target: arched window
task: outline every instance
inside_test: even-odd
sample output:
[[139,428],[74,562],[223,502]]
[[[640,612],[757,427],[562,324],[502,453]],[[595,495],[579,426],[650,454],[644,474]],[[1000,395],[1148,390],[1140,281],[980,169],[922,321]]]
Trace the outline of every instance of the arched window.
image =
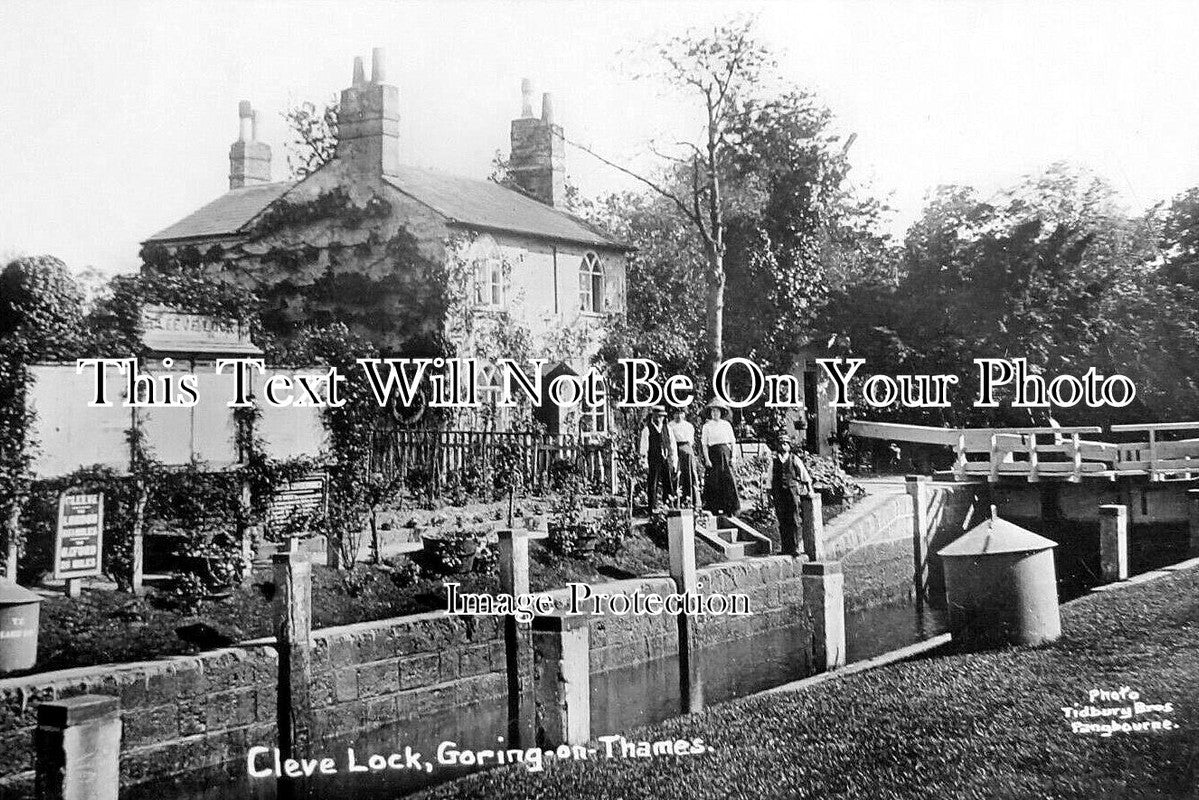
[[595,253],[589,252],[584,255],[580,265],[579,279],[580,299],[580,310],[589,313],[602,313],[604,309],[604,276],[602,264],[599,258]]
[[477,305],[490,306],[503,306],[503,273],[502,264],[499,259],[491,258],[483,258],[476,261],[475,270],[475,301]]

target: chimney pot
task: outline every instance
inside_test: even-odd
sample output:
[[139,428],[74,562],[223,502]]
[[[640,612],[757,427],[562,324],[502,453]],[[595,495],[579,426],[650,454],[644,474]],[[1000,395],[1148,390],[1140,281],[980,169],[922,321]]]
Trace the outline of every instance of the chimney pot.
[[358,173],[368,173],[376,175],[397,175],[399,168],[399,93],[397,87],[385,83],[385,49],[375,47],[372,52],[372,72],[369,84],[363,73],[363,58],[355,58],[354,84],[341,92],[338,116],[339,133],[335,157],[344,167]]
[[528,77],[521,80],[522,106],[522,110],[521,114],[522,118],[533,118],[532,102],[533,88],[532,82]]
[[554,124],[553,94],[544,92],[542,100],[542,112],[541,116],[542,122],[548,125]]
[[239,137],[230,148],[229,156],[230,162],[229,185],[231,190],[251,185],[270,182],[271,148],[266,144],[258,141],[257,123],[258,115],[248,100],[243,100],[238,103],[239,125]]
[[253,125],[253,119],[254,113],[250,101],[246,100],[241,100],[238,105],[239,123],[239,134],[238,141],[245,142],[250,142],[255,140]]
[[385,66],[385,48],[375,47],[372,51],[372,67],[371,82],[375,84],[386,83]]

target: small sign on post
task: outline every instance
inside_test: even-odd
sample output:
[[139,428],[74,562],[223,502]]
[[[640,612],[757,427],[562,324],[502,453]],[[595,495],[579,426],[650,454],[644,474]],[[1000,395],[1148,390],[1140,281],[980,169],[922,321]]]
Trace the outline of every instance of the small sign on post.
[[103,527],[103,492],[88,492],[67,490],[60,495],[53,567],[53,579],[66,581],[66,592],[69,597],[78,597],[81,591],[81,578],[101,575]]

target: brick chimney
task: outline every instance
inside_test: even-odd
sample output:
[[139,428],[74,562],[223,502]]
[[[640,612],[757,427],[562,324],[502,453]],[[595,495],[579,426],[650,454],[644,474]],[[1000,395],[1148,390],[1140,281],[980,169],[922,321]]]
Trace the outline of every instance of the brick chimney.
[[519,187],[536,199],[548,205],[561,208],[565,207],[565,145],[562,128],[554,123],[552,94],[543,94],[540,120],[534,117],[532,109],[532,83],[525,78],[522,82],[522,117],[511,122],[511,145],[509,165],[513,178]]
[[244,100],[239,102],[239,137],[230,148],[229,156],[230,162],[229,187],[235,189],[257,184],[269,183],[271,179],[271,150],[268,144],[257,141],[257,115],[249,101]]
[[355,169],[367,174],[396,176],[399,166],[399,96],[397,87],[385,83],[385,50],[375,47],[372,52],[372,72],[370,82],[365,81],[362,58],[355,57],[352,85],[341,93],[338,120],[338,141],[336,157]]

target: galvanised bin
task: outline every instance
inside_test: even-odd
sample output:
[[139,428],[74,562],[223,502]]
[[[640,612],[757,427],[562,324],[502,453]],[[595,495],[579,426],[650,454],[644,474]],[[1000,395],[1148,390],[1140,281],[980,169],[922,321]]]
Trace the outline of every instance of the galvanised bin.
[[8,580],[0,579],[0,674],[33,668],[36,662],[39,625],[40,596]]
[[992,505],[992,517],[938,552],[943,561],[950,631],[955,644],[969,646],[1037,645],[1055,641],[1060,635],[1060,618],[1053,550],[1056,544],[1045,537],[998,518]]

